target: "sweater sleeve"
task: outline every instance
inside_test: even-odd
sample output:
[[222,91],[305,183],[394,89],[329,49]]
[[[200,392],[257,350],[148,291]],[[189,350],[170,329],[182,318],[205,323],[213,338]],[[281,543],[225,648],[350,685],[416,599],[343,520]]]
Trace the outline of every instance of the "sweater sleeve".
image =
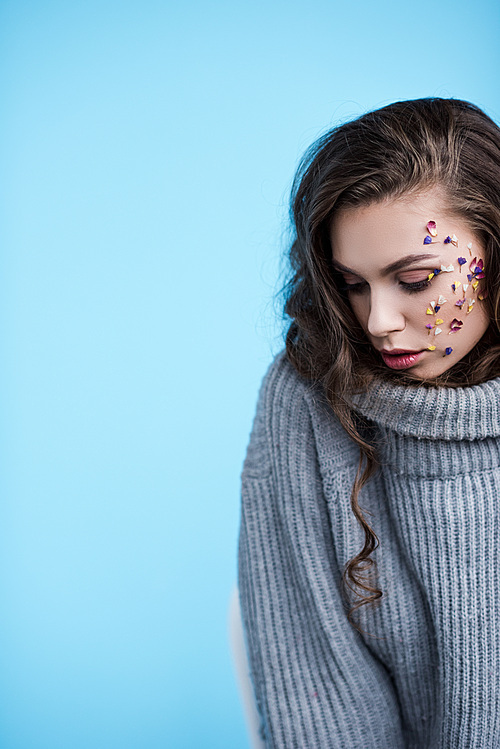
[[[308,388],[282,356],[274,362],[263,383],[242,476],[242,507],[239,546],[239,584],[241,607],[252,679],[261,720],[261,732],[268,748],[279,749],[366,749],[404,746],[396,692],[386,669],[367,647],[361,637],[348,622],[341,594],[341,573],[337,564],[327,504],[338,500],[334,495],[326,497],[318,465],[316,442],[307,397]],[[341,445],[332,443],[331,450],[336,451]],[[338,423],[332,435],[340,435]]]

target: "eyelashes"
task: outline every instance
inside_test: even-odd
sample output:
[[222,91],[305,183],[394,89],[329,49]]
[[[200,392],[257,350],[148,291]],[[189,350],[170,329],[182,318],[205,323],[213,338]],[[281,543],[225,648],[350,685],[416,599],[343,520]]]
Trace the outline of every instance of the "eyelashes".
[[426,288],[431,285],[431,280],[427,279],[417,282],[409,283],[399,282],[409,293],[417,292],[422,290]]
[[[409,283],[399,281],[400,286],[408,293],[417,293],[427,288],[431,284],[430,280],[426,278],[421,281]],[[363,293],[365,289],[368,285],[365,281],[354,284],[348,284],[344,281],[342,285],[342,290],[350,293],[359,294]]]
[[366,282],[361,282],[354,284],[348,284],[342,281],[341,286],[342,291],[350,293],[356,293],[354,294],[362,293],[367,285]]

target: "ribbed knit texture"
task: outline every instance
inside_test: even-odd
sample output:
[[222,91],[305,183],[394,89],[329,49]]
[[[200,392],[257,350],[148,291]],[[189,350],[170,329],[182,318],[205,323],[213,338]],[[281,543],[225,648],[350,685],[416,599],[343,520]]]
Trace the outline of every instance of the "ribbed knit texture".
[[348,622],[340,589],[344,564],[362,548],[363,536],[349,506],[359,454],[316,388],[300,379],[282,354],[271,367],[263,383],[242,478],[242,512],[239,551],[239,588],[251,670],[267,747],[283,749],[403,749],[498,749],[500,738],[500,379],[469,388],[447,389],[409,388],[382,383],[353,398],[355,408],[374,424],[381,468],[361,493],[360,502],[381,543],[375,554],[383,597],[377,609],[365,607],[359,621],[367,634],[361,636]]

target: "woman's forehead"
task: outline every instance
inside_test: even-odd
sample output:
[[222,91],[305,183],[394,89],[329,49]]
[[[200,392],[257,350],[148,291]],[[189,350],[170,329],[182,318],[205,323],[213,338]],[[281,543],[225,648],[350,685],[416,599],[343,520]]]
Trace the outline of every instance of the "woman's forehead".
[[[343,209],[332,221],[330,233],[332,256],[336,263],[358,271],[366,267],[379,271],[408,256],[417,256],[413,262],[440,260],[446,261],[455,259],[461,246],[464,250],[473,237],[465,221],[452,215],[443,208],[443,202],[434,191],[409,198],[380,202],[357,208]],[[435,236],[431,236],[427,226],[431,220],[436,223]],[[452,236],[458,237],[457,242],[446,241]]]

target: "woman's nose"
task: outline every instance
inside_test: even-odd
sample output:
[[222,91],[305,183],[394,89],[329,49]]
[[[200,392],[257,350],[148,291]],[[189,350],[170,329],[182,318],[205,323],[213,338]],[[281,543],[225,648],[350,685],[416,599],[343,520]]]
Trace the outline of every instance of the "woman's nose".
[[370,335],[379,338],[386,336],[391,333],[404,330],[406,326],[406,320],[403,309],[400,309],[397,303],[392,303],[387,297],[387,295],[376,295],[372,294],[370,301],[370,310],[367,325],[367,329]]

